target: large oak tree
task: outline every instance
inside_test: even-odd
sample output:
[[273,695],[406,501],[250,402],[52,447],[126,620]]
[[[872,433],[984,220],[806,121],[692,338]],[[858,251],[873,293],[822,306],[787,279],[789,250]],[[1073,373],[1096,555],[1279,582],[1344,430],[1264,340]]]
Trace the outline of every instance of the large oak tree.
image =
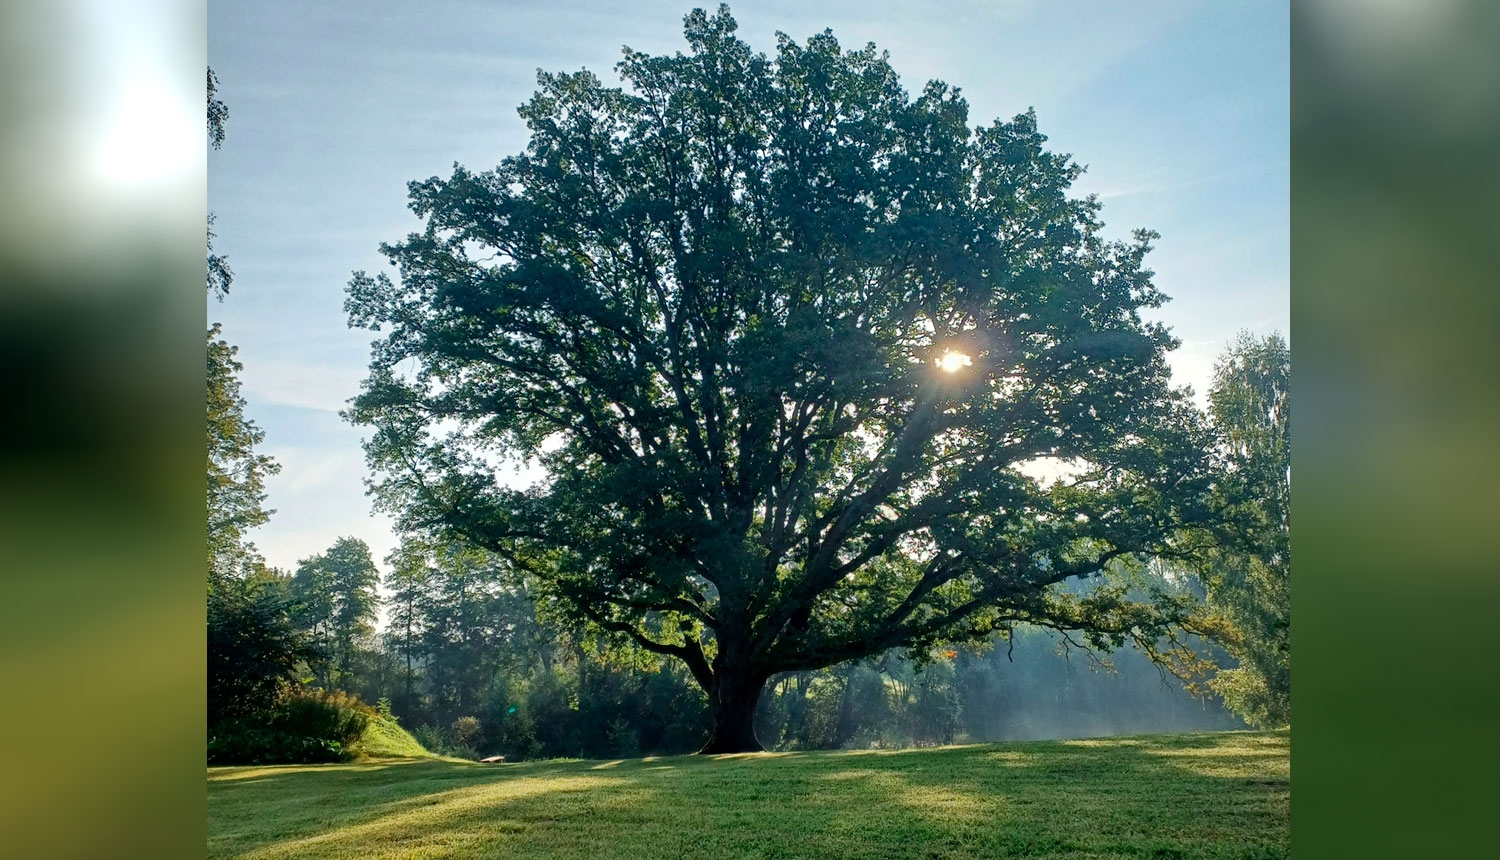
[[[378,331],[368,380],[347,415],[374,430],[366,443],[376,497],[412,529],[442,530],[503,555],[568,613],[684,662],[709,696],[715,724],[705,752],[758,750],[751,715],[771,674],[817,668],[893,648],[985,637],[1021,621],[1082,632],[1098,647],[1134,640],[1161,659],[1197,618],[1193,602],[1095,576],[1119,560],[1185,552],[1188,529],[1205,518],[1212,474],[1204,419],[1169,383],[1170,332],[1140,315],[1165,301],[1143,265],[1153,235],[1141,230],[1127,243],[1103,239],[1097,200],[1067,196],[1082,168],[1047,150],[1032,113],[971,130],[958,89],[932,81],[913,99],[875,46],[846,52],[827,31],[800,44],[781,36],[774,58],[751,52],[726,8],[686,16],[687,54],[653,57],[627,49],[617,70],[627,86],[610,89],[591,73],[539,74],[539,92],[519,110],[532,132],[527,150],[480,174],[464,168],[410,185],[411,206],[426,228],[382,249],[400,277],[355,273],[346,299],[351,324]],[[546,469],[534,487],[510,487],[509,465],[530,458]],[[1038,480],[1039,463],[1066,464],[1058,480]]]

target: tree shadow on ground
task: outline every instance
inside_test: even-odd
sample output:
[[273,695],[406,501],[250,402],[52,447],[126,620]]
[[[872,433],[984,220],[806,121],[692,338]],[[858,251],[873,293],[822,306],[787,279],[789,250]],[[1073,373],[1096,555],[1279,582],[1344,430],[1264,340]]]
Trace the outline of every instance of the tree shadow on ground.
[[210,857],[357,857],[363,860],[403,857],[750,857],[767,858],[902,857],[1275,858],[1289,852],[1289,734],[1231,733],[892,751],[669,758],[610,762],[550,762],[492,765],[439,761],[384,762],[337,766],[217,769],[209,774]]

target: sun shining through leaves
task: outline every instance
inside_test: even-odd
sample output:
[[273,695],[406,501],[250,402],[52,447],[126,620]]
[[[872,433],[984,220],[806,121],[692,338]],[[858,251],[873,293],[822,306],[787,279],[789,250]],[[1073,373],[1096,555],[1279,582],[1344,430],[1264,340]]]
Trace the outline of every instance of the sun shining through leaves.
[[944,371],[948,373],[956,373],[959,369],[972,365],[972,360],[970,356],[966,354],[957,352],[947,352],[938,359],[938,365]]

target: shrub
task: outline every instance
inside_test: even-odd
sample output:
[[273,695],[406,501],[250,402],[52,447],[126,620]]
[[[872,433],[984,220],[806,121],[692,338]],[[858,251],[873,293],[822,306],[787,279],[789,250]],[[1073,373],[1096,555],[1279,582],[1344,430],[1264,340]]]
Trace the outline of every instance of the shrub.
[[430,724],[424,724],[412,729],[411,734],[422,747],[435,753],[443,754],[449,746],[448,740],[441,728]]
[[309,763],[339,761],[348,758],[370,724],[374,711],[355,697],[344,693],[301,689],[286,695],[265,715],[222,722],[211,731],[207,750],[209,764]]
[[347,750],[337,741],[320,738],[289,735],[274,729],[232,724],[226,724],[208,740],[207,753],[208,764],[281,764],[335,762],[347,758]]
[[480,722],[475,716],[462,716],[455,721],[451,728],[452,741],[454,746],[471,746],[480,733]]
[[[512,713],[507,710],[485,722],[485,731],[482,737],[482,745],[493,752],[505,755],[508,761],[521,761],[540,757],[545,749],[537,737],[535,722],[525,709],[517,709]],[[566,731],[568,727],[565,719],[573,712],[565,711],[559,719],[554,720],[554,727]],[[564,745],[558,744],[558,750],[566,749]]]
[[284,698],[272,715],[271,726],[287,735],[318,738],[335,741],[346,748],[357,742],[362,736],[375,714],[374,710],[354,696],[341,692],[327,692],[320,690],[300,690]]
[[621,758],[634,758],[640,755],[639,734],[629,720],[622,716],[615,719],[606,730],[612,749],[613,754]]

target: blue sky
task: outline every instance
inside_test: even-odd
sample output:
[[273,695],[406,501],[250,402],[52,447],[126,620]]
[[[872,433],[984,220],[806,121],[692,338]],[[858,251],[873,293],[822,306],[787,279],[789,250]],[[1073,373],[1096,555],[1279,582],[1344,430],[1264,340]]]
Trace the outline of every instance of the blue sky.
[[[371,333],[347,329],[342,294],[352,270],[386,268],[376,248],[419,227],[406,205],[406,182],[449,173],[455,161],[480,171],[525,147],[525,128],[514,109],[532,94],[536,71],[593,70],[611,83],[622,44],[653,54],[682,51],[681,21],[689,2],[505,2],[339,3],[215,1],[209,7],[208,56],[231,114],[226,144],[209,156],[209,207],[217,216],[217,251],[228,255],[236,275],[231,297],[207,308],[240,350],[248,414],[267,432],[264,449],[284,466],[267,484],[276,515],[253,536],[270,563],[287,569],[346,534],[363,538],[381,560],[396,544],[388,519],[370,512],[359,430],[336,415],[364,377]],[[1184,343],[1173,357],[1174,376],[1202,393],[1216,356],[1238,330],[1289,332],[1289,38],[1287,5],[1274,2],[1081,2],[1037,0],[926,2],[775,1],[731,4],[744,40],[769,53],[778,29],[800,40],[829,27],[846,48],[872,41],[886,51],[909,92],[933,77],[962,88],[974,124],[1034,109],[1051,146],[1089,167],[1075,191],[1100,194],[1107,233],[1122,237],[1138,226],[1162,233],[1150,260],[1158,286],[1174,300],[1157,313]]]

